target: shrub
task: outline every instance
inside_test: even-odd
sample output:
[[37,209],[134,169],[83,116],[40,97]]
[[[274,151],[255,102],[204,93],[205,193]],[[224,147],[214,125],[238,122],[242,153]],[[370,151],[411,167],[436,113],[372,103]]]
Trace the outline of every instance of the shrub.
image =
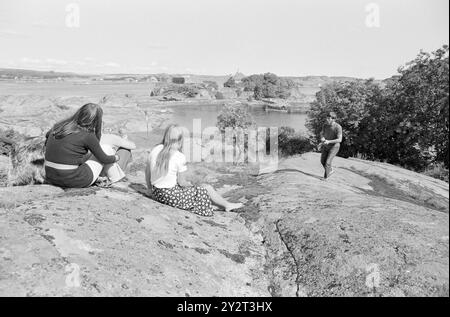
[[[296,133],[294,129],[290,127],[284,126],[278,129],[278,146],[279,156],[284,157],[300,154],[312,151],[314,148],[313,142],[307,137],[299,133]],[[266,147],[269,147],[269,139],[267,139]]]
[[290,79],[278,77],[278,76],[272,73],[266,73],[262,75],[253,75],[243,78],[242,82],[244,86],[244,91],[253,91],[255,99],[268,98],[278,98],[287,99],[290,95],[290,89],[295,87],[295,83]]
[[249,111],[247,107],[236,105],[225,105],[222,109],[217,118],[217,126],[221,132],[225,132],[225,128],[231,127],[229,128],[238,128],[247,129],[255,125],[254,120]]
[[172,94],[176,94],[183,95],[189,98],[192,98],[196,96],[200,93],[199,86],[191,84],[171,84],[169,85],[160,87],[156,87],[152,90],[153,96],[158,96],[162,95],[164,96],[168,96]]
[[199,89],[196,87],[189,85],[182,85],[184,86],[180,86],[180,88],[178,91],[178,93],[184,94],[186,96],[191,98],[197,96],[199,93]]
[[337,120],[342,126],[345,139],[339,155],[359,156],[366,159],[380,160],[399,165],[418,171],[422,171],[432,164],[441,163],[448,169],[449,161],[448,135],[449,131],[449,68],[448,45],[430,54],[421,52],[416,59],[399,69],[400,75],[389,79],[384,88],[372,80],[341,83],[337,82],[324,86],[316,95],[316,101],[312,103],[308,116],[307,125],[318,141],[320,132],[327,112],[334,111],[337,115]]
[[449,183],[449,169],[445,167],[443,163],[437,163],[439,164],[434,164],[427,168],[423,173],[428,176],[445,181],[445,182]]
[[339,156],[355,156],[359,153],[363,153],[367,158],[372,159],[371,155],[375,150],[371,141],[379,137],[376,133],[379,127],[377,122],[372,122],[370,115],[369,109],[375,109],[381,101],[382,96],[380,87],[371,80],[366,81],[350,82],[336,82],[323,86],[320,91],[316,94],[316,101],[312,103],[308,114],[307,127],[315,136],[316,142],[320,142],[320,134],[327,115],[330,111],[334,111],[337,115],[337,122],[342,126],[344,139],[341,145]]
[[445,166],[449,169],[449,145],[448,141],[449,125],[449,49],[447,45],[431,53],[420,52],[415,59],[399,69],[401,75],[388,86],[391,104],[389,110],[390,120],[389,124],[399,130],[397,132],[407,146],[414,146],[420,154],[426,157],[432,155],[430,159],[436,162],[444,162]]
[[13,149],[14,145],[14,143],[21,139],[25,138],[26,137],[12,129],[2,130],[0,128],[0,155],[10,155]]

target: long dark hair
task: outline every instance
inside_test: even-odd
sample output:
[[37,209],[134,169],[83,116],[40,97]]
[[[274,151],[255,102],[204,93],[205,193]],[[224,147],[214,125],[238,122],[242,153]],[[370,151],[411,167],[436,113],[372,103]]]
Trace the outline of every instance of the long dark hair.
[[99,141],[101,137],[102,120],[103,112],[100,106],[93,103],[89,103],[82,106],[74,115],[69,118],[59,122],[55,124],[52,130],[52,135],[57,139],[63,138],[68,135],[82,131],[94,132]]

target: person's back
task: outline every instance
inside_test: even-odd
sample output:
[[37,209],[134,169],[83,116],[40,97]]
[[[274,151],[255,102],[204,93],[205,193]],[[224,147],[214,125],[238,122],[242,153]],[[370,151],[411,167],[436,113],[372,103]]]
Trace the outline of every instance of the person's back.
[[182,152],[183,144],[183,130],[177,125],[172,124],[167,127],[161,144],[152,149],[146,163],[145,177],[149,193],[153,198],[161,203],[174,207],[186,210],[190,210],[197,214],[204,216],[213,216],[212,203],[221,207],[226,211],[230,211],[242,207],[242,203],[233,203],[229,202],[216,192],[212,186],[205,184],[199,186],[193,185],[185,179],[185,171],[187,171],[186,158]]
[[148,160],[150,164],[151,174],[151,185],[152,185],[158,188],[171,188],[177,186],[177,173],[183,172],[187,170],[186,163],[186,159],[184,154],[179,151],[174,151],[170,157],[168,165],[168,169],[167,174],[160,177],[158,177],[156,167],[156,163],[158,156],[163,149],[163,145],[161,144],[153,148],[149,155]]
[[105,152],[100,144],[102,116],[103,112],[100,106],[89,102],[76,111],[74,115],[55,124],[50,131],[47,132],[45,146],[45,166],[46,180],[51,184],[62,187],[77,188],[90,186],[98,178],[103,166],[110,166],[121,158],[115,153],[110,146],[108,149],[109,153]]
[[92,133],[82,131],[68,135],[62,138],[56,138],[55,138],[50,130],[47,136],[45,158],[48,161],[60,164],[75,165],[79,165],[88,160],[90,154],[88,152],[90,146],[94,148],[96,141],[96,136]]

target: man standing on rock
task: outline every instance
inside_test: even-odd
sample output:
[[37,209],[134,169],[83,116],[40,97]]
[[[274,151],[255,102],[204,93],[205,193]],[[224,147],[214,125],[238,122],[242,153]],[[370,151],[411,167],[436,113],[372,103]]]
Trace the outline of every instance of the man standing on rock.
[[332,165],[332,161],[339,151],[342,140],[342,126],[335,122],[336,118],[336,114],[333,112],[329,112],[327,115],[326,122],[323,126],[321,133],[320,133],[322,145],[321,150],[321,163],[325,169],[324,180],[328,179],[334,172]]

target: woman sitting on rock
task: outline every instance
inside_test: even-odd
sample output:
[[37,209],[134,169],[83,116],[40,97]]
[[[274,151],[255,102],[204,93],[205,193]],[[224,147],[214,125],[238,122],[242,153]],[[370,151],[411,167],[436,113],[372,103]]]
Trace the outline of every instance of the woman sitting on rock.
[[[71,188],[80,188],[87,187],[93,184],[102,172],[108,177],[111,182],[117,182],[125,176],[123,171],[130,160],[131,154],[129,150],[136,147],[133,143],[123,139],[120,143],[117,138],[108,138],[114,139],[117,144],[112,144],[100,143],[101,135],[103,111],[98,104],[88,103],[81,107],[73,116],[54,125],[52,129],[46,133],[45,164],[46,180],[51,184],[62,187]],[[115,146],[122,149],[117,151],[112,147]]]
[[222,208],[226,211],[230,211],[242,207],[242,203],[231,203],[226,200],[216,192],[212,186],[208,185],[194,186],[185,179],[185,172],[187,171],[186,158],[182,152],[183,140],[183,130],[177,125],[169,125],[165,131],[162,143],[153,148],[147,159],[146,166],[145,175],[147,186],[154,199],[164,204],[174,207],[190,211],[203,216],[213,216],[212,203]]

